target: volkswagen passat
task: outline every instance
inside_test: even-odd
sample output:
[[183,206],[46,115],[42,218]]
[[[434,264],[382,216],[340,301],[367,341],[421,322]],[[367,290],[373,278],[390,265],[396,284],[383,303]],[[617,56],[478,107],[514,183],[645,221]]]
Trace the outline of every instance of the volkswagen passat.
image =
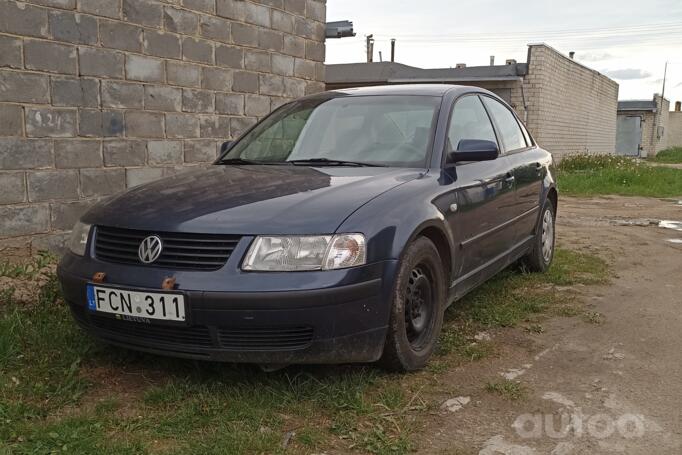
[[553,258],[557,194],[550,170],[551,155],[537,145],[513,110],[494,94],[478,88],[441,85],[419,85],[340,90],[307,97],[282,106],[233,143],[226,143],[215,165],[141,186],[92,207],[75,226],[68,251],[59,265],[59,279],[76,321],[94,336],[118,346],[181,357],[266,364],[370,362],[381,360],[388,369],[411,370],[423,367],[434,350],[447,306],[519,258],[533,271],[546,271]]

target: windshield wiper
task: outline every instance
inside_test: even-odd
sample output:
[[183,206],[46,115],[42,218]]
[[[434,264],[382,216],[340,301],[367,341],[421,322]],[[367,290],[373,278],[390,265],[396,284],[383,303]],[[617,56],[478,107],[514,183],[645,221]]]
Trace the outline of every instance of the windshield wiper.
[[285,162],[260,161],[243,159],[241,158],[225,158],[218,161],[217,164],[224,165],[279,165],[288,164]]
[[385,167],[384,165],[353,161],[341,160],[330,159],[321,157],[321,158],[300,159],[287,161],[287,163],[291,163],[295,165],[307,165],[338,166],[345,166],[368,167]]

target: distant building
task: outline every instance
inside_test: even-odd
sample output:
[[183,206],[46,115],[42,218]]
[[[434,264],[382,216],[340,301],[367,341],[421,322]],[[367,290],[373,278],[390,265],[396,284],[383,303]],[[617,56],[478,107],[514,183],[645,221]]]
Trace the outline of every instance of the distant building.
[[652,157],[668,146],[667,135],[669,120],[669,101],[656,94],[652,100],[633,100],[619,101],[618,106],[617,129],[617,143],[616,152],[621,155],[647,157]]
[[423,69],[392,62],[326,65],[326,86],[328,90],[353,87],[395,84],[436,83],[478,86],[492,91],[508,102],[525,122],[537,141],[557,158],[570,153],[592,153],[597,154],[614,153],[616,144],[616,118],[619,86],[615,81],[579,63],[544,44],[529,45],[527,63],[518,63],[510,59],[506,65],[434,69]]

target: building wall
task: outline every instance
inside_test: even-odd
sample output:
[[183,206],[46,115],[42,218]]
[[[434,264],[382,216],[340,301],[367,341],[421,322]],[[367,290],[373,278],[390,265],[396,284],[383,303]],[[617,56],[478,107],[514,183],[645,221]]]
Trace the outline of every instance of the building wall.
[[[668,136],[669,114],[670,104],[669,100],[663,98],[659,95],[655,95],[655,99],[658,110],[650,127],[650,131],[648,136],[643,136],[648,145],[646,149],[647,154],[642,156],[655,156],[658,152],[667,148],[668,146]],[[659,125],[663,129],[659,131]]]
[[667,138],[667,147],[682,147],[682,112],[675,111],[669,113],[669,120]]
[[28,3],[0,0],[0,247],[30,243],[35,249],[59,245],[84,210],[96,201],[129,188],[214,159],[222,142],[234,137],[276,107],[292,99],[324,89],[324,76],[326,0],[32,0]]
[[593,154],[614,153],[615,149],[617,114],[618,84],[607,77],[576,62],[545,45],[530,45],[529,50],[529,73],[524,79],[524,89],[528,106],[527,123],[530,130],[539,144],[551,152],[557,160],[569,153],[589,153]]

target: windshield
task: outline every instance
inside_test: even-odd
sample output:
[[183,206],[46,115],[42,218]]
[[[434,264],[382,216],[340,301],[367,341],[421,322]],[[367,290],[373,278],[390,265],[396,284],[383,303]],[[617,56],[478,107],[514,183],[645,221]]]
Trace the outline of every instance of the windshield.
[[333,162],[342,162],[399,167],[421,167],[425,165],[429,147],[440,104],[440,98],[424,96],[365,96],[361,97],[341,97],[329,99],[313,99],[294,102],[273,113],[239,141],[221,160],[241,160],[248,162],[284,163],[311,160],[311,166]]

